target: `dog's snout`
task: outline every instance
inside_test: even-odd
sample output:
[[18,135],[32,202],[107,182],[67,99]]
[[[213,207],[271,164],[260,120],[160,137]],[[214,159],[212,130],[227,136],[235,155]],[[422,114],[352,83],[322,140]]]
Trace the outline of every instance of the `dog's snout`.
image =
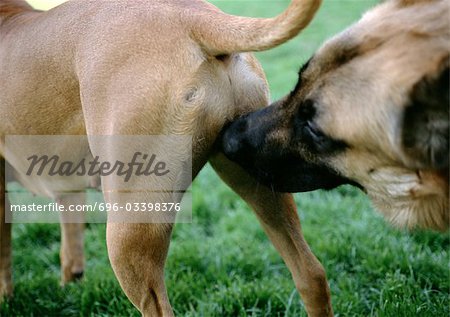
[[246,133],[248,124],[246,118],[241,118],[229,125],[225,130],[222,141],[222,148],[225,155],[231,159],[241,159],[247,155],[243,152],[248,152],[246,148],[248,144],[246,141],[247,136]]
[[242,118],[236,122],[236,126],[235,128],[238,133],[245,133],[247,129],[248,125],[248,122],[245,117],[243,118]]
[[231,135],[232,134],[228,132],[226,133],[225,133],[222,146],[223,146],[223,150],[226,156],[230,158],[233,158],[237,156],[241,147],[241,143],[239,139]]
[[237,119],[230,124],[223,130],[222,149],[225,155],[230,159],[237,162],[243,166],[253,166],[257,157],[264,156],[268,149],[274,149],[274,144],[267,137],[270,133],[271,129],[274,125],[270,123],[277,117],[273,115],[274,109],[273,107],[266,107],[256,111],[245,115]]

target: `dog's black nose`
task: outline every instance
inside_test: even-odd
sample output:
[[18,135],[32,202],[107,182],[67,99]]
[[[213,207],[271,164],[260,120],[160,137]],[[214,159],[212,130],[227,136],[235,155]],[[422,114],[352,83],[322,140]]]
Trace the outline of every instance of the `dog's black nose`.
[[249,127],[250,122],[246,115],[231,123],[229,126],[224,129],[222,140],[222,150],[226,157],[244,166],[245,165],[252,164],[256,154],[257,144],[256,140],[253,136]]
[[244,142],[245,135],[239,127],[242,126],[241,119],[237,119],[239,120],[229,125],[224,131],[222,139],[222,151],[229,159],[234,160],[238,159],[241,155],[242,149],[243,151],[245,140]]
[[241,147],[241,143],[240,140],[229,133],[225,133],[222,144],[223,151],[226,156],[232,159],[238,156],[239,151]]
[[278,152],[268,137],[271,130],[274,126],[270,121],[274,118],[273,111],[277,109],[270,107],[266,107],[247,114],[237,119],[224,128],[222,132],[222,150],[227,157],[244,167],[249,168],[254,167],[260,163],[260,161],[268,158],[268,156],[273,157]]

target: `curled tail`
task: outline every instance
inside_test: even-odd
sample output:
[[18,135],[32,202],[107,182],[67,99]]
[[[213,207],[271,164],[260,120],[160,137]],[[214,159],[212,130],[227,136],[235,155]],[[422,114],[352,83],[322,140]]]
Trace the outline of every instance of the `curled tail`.
[[314,16],[320,6],[322,0],[292,0],[288,8],[281,14],[273,18],[251,18],[228,15],[221,12],[210,12],[209,14],[202,16],[202,22],[210,26],[208,29],[203,28],[194,33],[194,37],[199,41],[207,52],[214,55],[223,54],[229,54],[234,52],[259,51],[269,49],[285,42],[295,36],[310,23]]

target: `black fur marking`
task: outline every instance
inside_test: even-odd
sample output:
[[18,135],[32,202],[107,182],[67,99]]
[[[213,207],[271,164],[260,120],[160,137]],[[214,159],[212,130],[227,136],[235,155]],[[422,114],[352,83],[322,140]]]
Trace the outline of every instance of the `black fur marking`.
[[[348,63],[356,57],[361,53],[359,46],[354,46],[343,47],[336,49],[334,56],[328,61],[321,66],[321,74],[326,73],[336,69]],[[313,56],[301,67],[299,72],[298,81],[293,91],[290,93],[290,97],[293,97],[302,87],[304,83],[303,75],[306,70],[309,66],[314,56]]]
[[438,75],[433,77],[429,76],[424,77],[413,87],[410,97],[410,101],[406,108],[404,113],[402,133],[401,137],[404,150],[407,155],[415,161],[420,168],[431,168],[435,169],[448,168],[449,164],[449,136],[450,132],[449,107],[449,68],[447,59],[447,65]]
[[354,45],[348,45],[350,46],[339,48],[341,49],[337,50],[331,63],[329,63],[329,66],[327,70],[328,71],[339,68],[340,67],[348,63],[356,57],[362,54],[359,47]]
[[302,77],[304,72],[305,72],[309,65],[312,59],[312,56],[306,63],[302,65],[298,74],[298,81],[294,89],[291,93],[290,95],[292,96],[295,95],[298,90],[300,90],[300,89],[302,85]]

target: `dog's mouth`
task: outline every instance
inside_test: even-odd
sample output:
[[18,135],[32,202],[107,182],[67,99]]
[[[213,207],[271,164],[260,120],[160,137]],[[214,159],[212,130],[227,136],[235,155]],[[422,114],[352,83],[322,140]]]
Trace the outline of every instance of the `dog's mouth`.
[[368,178],[362,182],[367,189],[368,196],[370,197],[375,207],[386,217],[388,221],[399,227],[432,229],[442,231],[449,229],[449,169],[437,170],[408,170],[403,168],[391,167],[386,167],[375,170]]
[[409,200],[420,199],[426,196],[431,196],[441,194],[448,192],[449,186],[449,170],[448,168],[440,170],[412,170],[396,167],[385,167],[383,168],[379,168],[370,173],[369,178],[362,182],[366,184],[369,191],[374,190],[383,194],[387,197],[393,197],[398,198],[402,197]]
[[249,174],[256,178],[260,183],[270,187],[274,190],[280,192],[305,192],[320,189],[329,190],[344,184],[357,184],[332,171],[324,166],[313,164],[292,157],[280,160],[253,162],[253,164],[241,164]]

